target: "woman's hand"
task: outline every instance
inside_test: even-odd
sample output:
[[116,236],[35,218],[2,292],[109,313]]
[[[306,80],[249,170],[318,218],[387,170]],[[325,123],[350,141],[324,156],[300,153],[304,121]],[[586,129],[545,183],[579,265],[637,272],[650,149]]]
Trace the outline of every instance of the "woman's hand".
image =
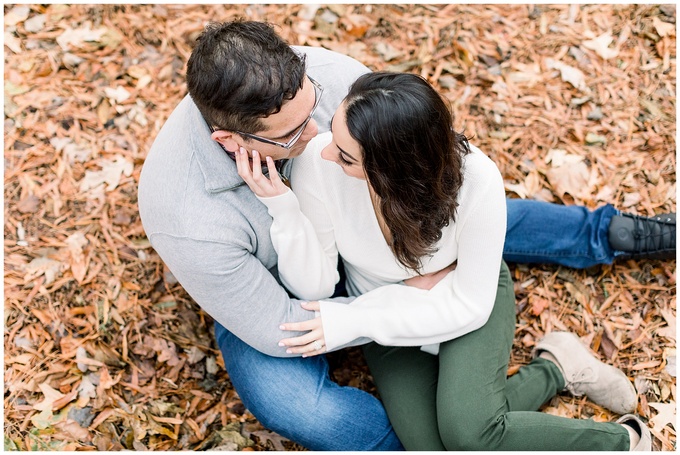
[[[302,354],[302,357],[308,357],[318,355],[326,352],[326,347],[321,316],[307,321],[296,323],[287,323],[280,326],[280,330],[291,331],[310,331],[299,337],[283,339],[279,342],[279,346],[285,346],[289,348],[285,350],[288,353]],[[316,301],[312,302],[303,302],[302,307],[307,310],[312,311],[320,311],[320,306],[319,302]]]
[[421,289],[426,290],[430,290],[437,284],[450,272],[456,268],[457,262],[458,261],[454,261],[453,263],[443,269],[436,272],[414,277],[404,280],[404,284]]
[[283,194],[290,189],[282,181],[276,169],[273,159],[267,155],[266,159],[266,163],[269,173],[269,178],[262,172],[262,164],[259,153],[255,150],[252,151],[252,170],[246,149],[242,147],[235,153],[235,157],[238,173],[250,188],[257,196],[265,198],[268,197],[274,197]]

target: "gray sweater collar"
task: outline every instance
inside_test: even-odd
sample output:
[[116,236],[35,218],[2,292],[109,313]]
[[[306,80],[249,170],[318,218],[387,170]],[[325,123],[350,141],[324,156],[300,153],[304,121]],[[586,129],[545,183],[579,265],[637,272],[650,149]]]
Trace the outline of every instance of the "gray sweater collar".
[[220,145],[212,139],[210,130],[195,104],[187,97],[191,103],[189,117],[192,120],[187,123],[194,129],[186,132],[193,142],[191,149],[195,151],[194,156],[204,177],[205,190],[210,193],[217,193],[232,190],[246,184],[238,174],[235,162],[231,159]]

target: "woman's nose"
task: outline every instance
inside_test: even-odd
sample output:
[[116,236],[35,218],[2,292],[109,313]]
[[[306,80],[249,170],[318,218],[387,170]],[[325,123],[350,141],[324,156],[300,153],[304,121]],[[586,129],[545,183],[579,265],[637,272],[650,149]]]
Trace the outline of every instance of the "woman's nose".
[[330,144],[328,145],[322,149],[321,153],[321,157],[326,160],[332,161],[334,160],[332,154],[330,150],[331,145]]

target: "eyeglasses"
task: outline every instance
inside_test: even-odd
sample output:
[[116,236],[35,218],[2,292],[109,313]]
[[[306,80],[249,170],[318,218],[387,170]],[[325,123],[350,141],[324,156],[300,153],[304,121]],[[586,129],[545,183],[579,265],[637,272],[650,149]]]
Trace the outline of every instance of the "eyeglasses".
[[323,87],[316,81],[310,77],[307,76],[313,85],[315,90],[315,102],[310,114],[294,135],[288,142],[284,143],[276,141],[253,134],[239,131],[234,131],[235,133],[261,142],[273,145],[289,150],[294,146],[301,136],[311,119],[320,102],[323,91]]

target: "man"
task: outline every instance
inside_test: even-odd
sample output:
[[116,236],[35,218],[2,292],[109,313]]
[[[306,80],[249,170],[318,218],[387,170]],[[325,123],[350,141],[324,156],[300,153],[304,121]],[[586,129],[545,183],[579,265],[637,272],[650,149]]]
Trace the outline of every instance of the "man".
[[[276,159],[285,176],[290,159],[300,155],[309,141],[319,132],[328,131],[330,119],[352,82],[369,69],[351,58],[319,48],[290,47],[265,23],[237,22],[209,25],[200,37],[187,66],[187,82],[190,95],[180,103],[161,130],[148,155],[140,178],[139,205],[143,225],[153,247],[194,300],[216,320],[215,332],[231,381],[246,406],[266,427],[312,450],[402,450],[379,400],[355,388],[338,386],[329,379],[326,357],[292,358],[277,341],[296,334],[278,330],[281,323],[307,320],[316,316],[300,307],[300,301],[291,298],[278,282],[277,259],[269,234],[271,220],[264,205],[260,203],[238,175],[232,153],[242,147]],[[610,220],[620,217],[614,208],[608,206],[595,212],[529,201],[508,201],[508,259],[529,262],[556,262],[551,259],[576,258],[579,262],[569,265],[585,267],[594,263],[611,262],[617,254],[605,239]],[[659,238],[652,246],[646,235],[642,254],[671,250],[670,233],[672,225],[672,250],[675,254],[674,215],[671,221],[629,218]],[[557,236],[562,249],[550,248]],[[635,225],[624,232],[634,238]],[[553,219],[560,221],[551,233]],[[530,232],[535,223],[540,232]]]

